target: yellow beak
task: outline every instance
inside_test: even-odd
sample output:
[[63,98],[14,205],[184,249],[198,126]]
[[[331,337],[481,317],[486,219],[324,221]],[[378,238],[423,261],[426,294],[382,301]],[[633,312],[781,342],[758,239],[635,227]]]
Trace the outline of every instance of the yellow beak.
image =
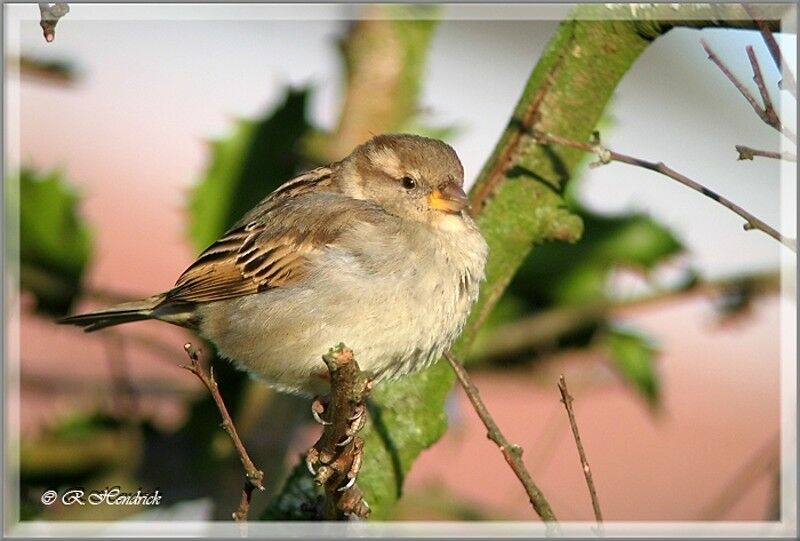
[[455,183],[449,182],[441,185],[437,188],[433,190],[429,196],[429,204],[433,209],[449,213],[457,213],[468,207],[469,200],[462,187]]

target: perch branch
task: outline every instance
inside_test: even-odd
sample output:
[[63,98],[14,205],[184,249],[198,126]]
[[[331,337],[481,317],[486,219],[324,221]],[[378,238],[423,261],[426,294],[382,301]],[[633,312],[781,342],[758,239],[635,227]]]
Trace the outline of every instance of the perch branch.
[[190,359],[190,364],[181,366],[196,375],[210,392],[218,408],[223,420],[222,427],[231,439],[240,457],[246,476],[238,509],[231,516],[238,522],[247,520],[253,490],[257,488],[262,491],[264,490],[263,480],[264,476],[263,472],[254,465],[237,433],[235,426],[219,391],[217,383],[213,376],[213,368],[207,373],[199,361],[200,351],[190,343],[185,343],[184,348]]
[[778,69],[781,73],[782,79],[778,86],[786,89],[791,93],[793,97],[797,98],[797,88],[795,78],[788,64],[783,57],[780,47],[774,37],[772,31],[764,20],[758,16],[750,6],[742,4],[743,8],[753,20],[758,28],[767,47]]
[[788,161],[792,162],[796,162],[797,158],[796,154],[788,151],[781,152],[760,150],[742,145],[736,145],[735,147],[739,155],[737,160],[752,160],[757,156]]
[[62,2],[58,2],[52,3],[47,2],[38,4],[40,11],[40,25],[42,29],[45,40],[49,43],[53,42],[55,38],[55,29],[59,20],[67,14],[70,10],[68,3]]
[[540,144],[554,143],[594,153],[600,159],[592,165],[603,165],[613,161],[632,165],[653,171],[668,177],[706,196],[732,211],[747,221],[743,227],[747,230],[757,229],[777,240],[796,253],[796,239],[786,237],[773,228],[738,205],[704,186],[698,182],[668,167],[662,162],[651,162],[615,152],[603,146],[597,141],[590,143],[575,141],[557,135],[541,132],[530,128],[529,133]]
[[564,405],[568,416],[573,435],[579,455],[582,467],[591,499],[593,509],[596,520],[599,524],[603,522],[602,515],[597,494],[593,480],[590,466],[583,447],[580,437],[572,403],[574,399],[569,393],[564,375],[559,376],[558,387],[562,398],[561,401]]
[[350,517],[365,518],[369,515],[370,510],[356,481],[363,457],[363,440],[357,435],[366,423],[366,408],[365,399],[371,389],[371,379],[359,368],[352,351],[343,344],[339,344],[323,356],[330,378],[331,393],[329,402],[324,409],[315,402],[311,409],[324,427],[321,437],[308,452],[306,458],[307,467],[314,476],[316,483],[325,488],[325,517],[330,520],[339,520]]
[[459,382],[463,388],[474,408],[487,430],[487,437],[498,446],[506,461],[522,484],[536,513],[545,521],[550,522],[557,521],[548,501],[536,485],[522,460],[522,448],[509,442],[500,430],[479,395],[479,391],[474,385],[459,360],[451,352],[447,351],[443,354],[450,364]]
[[[784,135],[795,144],[797,143],[797,138],[795,133],[791,130],[783,125],[777,114],[773,110],[771,115],[766,107],[762,107],[755,98],[708,45],[706,41],[701,39],[700,42],[707,54],[709,59],[718,66],[721,71],[731,82],[748,102],[762,121]],[[756,72],[758,66],[757,62],[753,64],[754,74],[754,80],[762,79],[760,69]],[[753,61],[751,58],[751,65]],[[763,79],[761,83],[763,86]]]

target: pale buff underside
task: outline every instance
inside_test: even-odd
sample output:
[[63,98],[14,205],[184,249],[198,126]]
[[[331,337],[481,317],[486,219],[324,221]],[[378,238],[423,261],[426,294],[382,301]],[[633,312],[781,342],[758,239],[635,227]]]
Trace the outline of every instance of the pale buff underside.
[[313,395],[327,393],[327,370],[321,358],[330,348],[341,342],[352,348],[360,367],[379,379],[396,377],[428,365],[437,359],[461,332],[482,280],[487,247],[471,220],[443,215],[438,225],[392,221],[380,225],[362,224],[314,257],[310,276],[300,284],[228,300],[200,305],[196,309],[201,318],[200,334],[216,344],[218,352],[255,376],[281,390]]

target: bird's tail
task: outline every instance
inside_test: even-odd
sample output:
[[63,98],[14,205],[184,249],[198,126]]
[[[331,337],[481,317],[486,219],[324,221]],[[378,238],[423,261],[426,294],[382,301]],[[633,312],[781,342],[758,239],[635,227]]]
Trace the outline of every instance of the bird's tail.
[[83,328],[86,332],[90,332],[120,324],[154,318],[154,311],[164,298],[163,293],[145,299],[118,304],[109,308],[89,313],[73,315],[59,319],[57,323],[75,325]]

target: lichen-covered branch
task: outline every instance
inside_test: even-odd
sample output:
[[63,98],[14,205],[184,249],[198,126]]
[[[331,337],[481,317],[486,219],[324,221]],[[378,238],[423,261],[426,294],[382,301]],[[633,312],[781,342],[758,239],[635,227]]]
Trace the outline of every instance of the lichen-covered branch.
[[[686,24],[693,27],[716,26],[754,27],[750,20],[711,18],[721,13],[697,10],[692,6],[685,6],[697,17],[688,21],[676,20],[676,10],[668,24],[655,20],[647,22],[626,20],[570,20],[563,23],[544,51],[524,89],[507,127],[471,191],[478,222],[490,246],[486,280],[482,285],[480,298],[454,350],[455,355],[464,357],[477,332],[501,296],[513,276],[535,244],[552,239],[574,242],[581,234],[580,218],[568,213],[560,193],[581,159],[580,151],[569,149],[546,149],[534,144],[520,134],[520,120],[538,119],[540,129],[557,129],[576,137],[589,137],[620,80],[654,38],[673,27]],[[434,443],[445,431],[444,403],[455,378],[447,364],[438,363],[431,368],[391,384],[377,387],[373,393],[377,415],[381,422],[369,426],[364,437],[368,448],[360,478],[375,518],[387,518],[392,505],[400,496],[405,475],[421,451]],[[594,5],[577,8],[576,17],[603,17],[608,7]]]
[[[754,28],[754,24],[739,5],[727,10],[722,6],[696,5],[677,6],[651,5],[639,9],[639,20],[630,20],[630,6],[583,5],[574,12],[575,18],[562,23],[533,70],[506,128],[470,193],[477,221],[489,244],[489,258],[481,294],[462,335],[452,350],[463,359],[478,331],[535,244],[550,240],[575,241],[581,236],[582,221],[567,211],[561,192],[583,156],[580,150],[565,148],[553,149],[534,144],[520,127],[526,122],[534,122],[539,130],[562,134],[578,140],[588,140],[621,78],[653,40],[674,26]],[[363,432],[366,451],[358,481],[370,506],[372,519],[385,519],[402,493],[405,476],[420,453],[439,439],[446,429],[444,404],[455,380],[451,368],[441,361],[430,368],[373,389],[370,423]],[[305,477],[293,473],[283,492],[292,497],[282,498],[276,505],[284,516],[303,517],[311,499],[296,489]],[[777,9],[763,19],[771,21],[781,16]]]

